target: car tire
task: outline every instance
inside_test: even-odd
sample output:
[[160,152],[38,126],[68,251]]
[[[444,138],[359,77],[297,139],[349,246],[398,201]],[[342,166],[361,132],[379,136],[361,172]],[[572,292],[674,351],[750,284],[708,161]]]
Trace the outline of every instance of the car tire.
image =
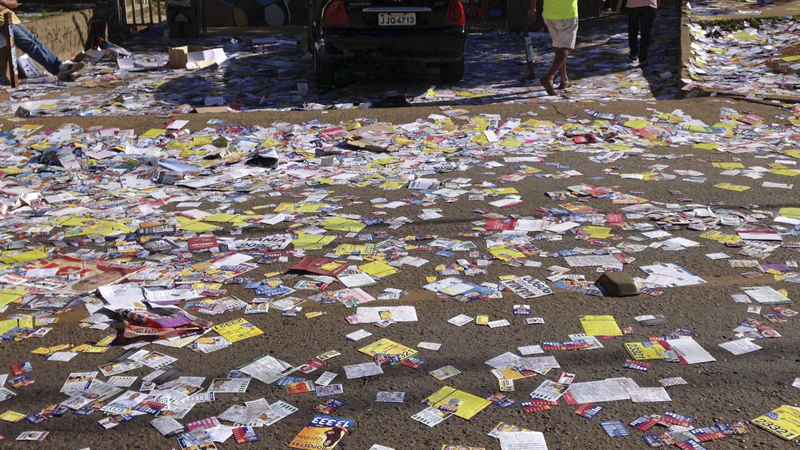
[[318,86],[328,86],[332,87],[335,86],[335,65],[329,61],[326,60],[316,55],[314,57],[314,69],[316,82]]
[[449,63],[445,63],[440,66],[441,77],[444,82],[454,83],[459,82],[463,79],[465,71],[465,63],[464,58],[460,60],[455,62]]

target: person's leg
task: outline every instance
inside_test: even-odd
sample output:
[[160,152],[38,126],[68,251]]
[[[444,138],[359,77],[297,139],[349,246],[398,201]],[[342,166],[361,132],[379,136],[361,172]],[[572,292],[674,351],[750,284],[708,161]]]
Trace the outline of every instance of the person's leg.
[[547,24],[550,31],[555,49],[555,55],[550,69],[544,77],[540,78],[540,82],[549,95],[555,95],[555,91],[553,87],[553,81],[556,74],[561,72],[562,78],[562,83],[566,88],[569,83],[566,68],[566,61],[571,50],[575,47],[578,25],[578,19],[558,20],[548,20]]
[[561,78],[560,85],[557,87],[560,89],[565,89],[571,87],[571,83],[568,76],[567,71],[567,62],[570,52],[571,54],[571,49],[567,48],[563,50],[567,53],[565,55],[564,60],[559,68],[560,80]]
[[22,24],[13,25],[14,39],[15,45],[32,59],[44,67],[49,72],[54,75],[58,75],[61,67],[62,61],[33,34]]
[[571,86],[571,83],[567,74],[567,59],[576,45],[579,20],[576,18],[571,23],[567,22],[567,26],[565,27],[564,38],[562,45],[565,52],[564,59],[559,69],[559,72],[561,76],[561,83],[558,89],[565,89]]
[[569,49],[565,48],[557,48],[556,51],[553,62],[550,69],[547,74],[547,77],[552,80],[555,76],[555,75],[563,70],[564,75],[566,72],[566,60],[569,53]]
[[535,69],[533,60],[534,58],[534,51],[531,37],[529,31],[529,26],[531,26],[530,19],[530,10],[523,19],[523,33],[527,67],[528,71],[527,80],[535,80]]
[[629,37],[630,59],[633,60],[639,57],[639,43],[640,21],[640,10],[643,8],[628,8],[628,31]]
[[565,65],[569,50],[565,48],[556,48],[553,62],[548,72],[544,77],[540,78],[540,82],[543,86],[549,95],[556,95],[553,86],[553,81],[556,74],[563,69],[566,75],[566,69]]
[[557,48],[555,56],[553,56],[553,63],[547,73],[546,77],[551,80],[555,78],[556,74],[562,70],[562,67],[566,72],[567,56],[569,53],[569,49],[563,48]]
[[642,10],[640,25],[641,25],[641,36],[640,51],[639,55],[640,59],[643,63],[646,63],[648,59],[649,48],[651,44],[652,29],[656,12],[656,8],[647,7],[643,7]]

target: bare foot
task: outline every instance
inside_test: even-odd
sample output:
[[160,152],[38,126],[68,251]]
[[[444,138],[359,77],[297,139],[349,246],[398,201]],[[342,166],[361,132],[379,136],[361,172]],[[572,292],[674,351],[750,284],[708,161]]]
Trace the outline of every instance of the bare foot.
[[546,76],[539,79],[540,82],[545,89],[549,95],[553,96],[556,95],[552,82],[553,82],[552,78],[549,78]]
[[558,88],[558,89],[562,90],[570,88],[572,85],[571,81],[569,80],[563,80],[560,84]]

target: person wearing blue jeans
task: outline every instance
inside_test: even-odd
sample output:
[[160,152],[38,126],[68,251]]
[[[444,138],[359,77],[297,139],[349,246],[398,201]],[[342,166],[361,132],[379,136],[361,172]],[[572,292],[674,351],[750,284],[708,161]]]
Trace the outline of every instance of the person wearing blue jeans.
[[5,13],[11,13],[11,25],[13,32],[14,42],[17,47],[51,74],[55,75],[62,81],[73,81],[77,78],[78,72],[84,68],[84,63],[63,62],[29,30],[22,24],[12,10],[18,7],[18,0],[0,0],[0,26],[5,25]]

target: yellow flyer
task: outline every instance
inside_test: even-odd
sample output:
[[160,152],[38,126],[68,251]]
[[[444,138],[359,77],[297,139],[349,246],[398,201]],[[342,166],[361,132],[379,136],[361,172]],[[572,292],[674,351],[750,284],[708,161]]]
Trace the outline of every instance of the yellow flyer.
[[244,319],[236,319],[231,321],[216,325],[212,329],[227,340],[233,343],[263,334],[263,331],[258,328]]
[[289,444],[289,448],[312,450],[329,450],[333,449],[349,430],[355,421],[351,419],[344,419],[320,415],[316,415],[300,432]]
[[468,420],[487,407],[491,402],[487,400],[469,393],[445,386],[424,400],[423,404],[457,416],[462,418]]
[[583,316],[579,319],[584,329],[586,334],[590,336],[622,336],[622,333],[613,316]]
[[400,362],[417,354],[417,350],[405,346],[385,338],[377,341],[358,350],[361,352],[373,357],[377,354],[384,354],[391,357],[392,356],[398,357]]
[[301,234],[291,241],[295,249],[319,250],[330,243],[335,240],[336,236]]
[[326,218],[322,223],[322,227],[328,230],[334,231],[355,232],[360,232],[367,226],[363,222],[356,220],[349,219],[338,217]]
[[375,246],[372,244],[357,245],[351,244],[339,244],[333,251],[339,255],[346,255],[348,256],[354,253],[358,253],[359,255],[364,256],[371,255],[375,253]]
[[761,428],[786,440],[792,440],[796,438],[800,435],[800,410],[788,405],[782,405],[776,409],[756,418],[750,421],[752,424]]
[[492,255],[504,261],[508,261],[514,259],[522,259],[526,257],[526,255],[516,250],[511,249],[505,246],[498,246],[490,248],[489,251]]
[[723,182],[721,183],[715,184],[714,187],[717,188],[734,191],[741,192],[750,189],[750,187],[745,185],[735,185],[731,183]]
[[608,227],[592,226],[588,226],[581,228],[588,233],[591,238],[605,239],[609,237],[611,233],[612,229]]
[[274,212],[290,212],[313,213],[319,212],[321,209],[331,206],[324,203],[313,203],[309,202],[307,203],[281,203],[275,208]]
[[663,353],[667,350],[660,344],[655,342],[651,342],[637,342],[625,343],[624,346],[633,359],[637,360],[660,359],[664,359]]
[[393,267],[382,261],[376,261],[359,266],[359,269],[368,274],[372,276],[380,278],[384,278],[393,274],[397,273],[397,269]]
[[713,164],[712,162],[712,167],[724,169],[744,169],[745,167],[742,163],[736,162],[714,162]]
[[23,297],[27,292],[26,290],[10,289],[5,289],[0,292],[0,308],[13,302],[15,302]]
[[28,416],[26,414],[20,413],[10,410],[0,414],[0,420],[14,423],[18,422]]
[[[512,368],[506,368],[502,369],[495,369],[491,372],[497,377],[502,379],[514,381],[515,380],[522,379],[535,376],[537,372],[533,371],[525,371],[525,373],[521,373],[519,370]],[[541,371],[538,373],[542,373]]]
[[800,208],[794,207],[781,207],[778,214],[784,217],[795,219],[800,219]]

